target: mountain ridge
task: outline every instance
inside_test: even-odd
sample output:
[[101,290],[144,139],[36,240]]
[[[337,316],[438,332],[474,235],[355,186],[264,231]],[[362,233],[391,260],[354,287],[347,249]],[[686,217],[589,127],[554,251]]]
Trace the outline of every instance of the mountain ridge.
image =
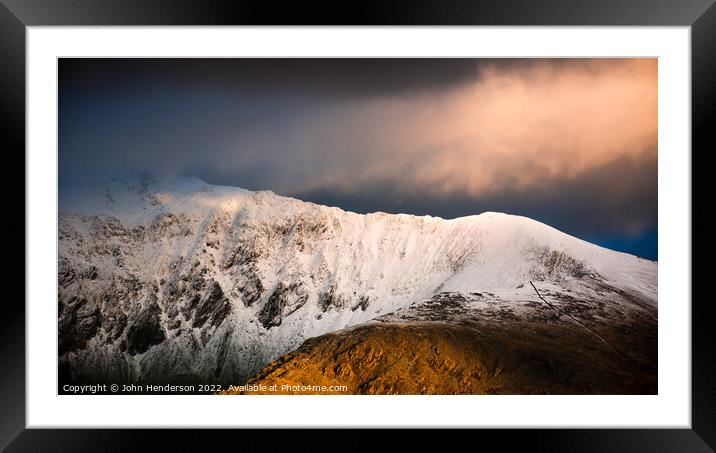
[[307,338],[366,322],[442,292],[491,291],[513,299],[535,298],[524,284],[530,279],[555,283],[589,294],[593,279],[656,305],[656,263],[582,241],[529,218],[491,212],[453,219],[386,213],[359,214],[277,195],[269,191],[252,192],[225,186],[212,186],[194,177],[155,182],[141,179],[137,181],[113,181],[60,190],[58,281],[61,362],[73,380],[105,378],[127,380],[165,379],[182,375],[236,382],[246,379],[271,360],[293,349]]

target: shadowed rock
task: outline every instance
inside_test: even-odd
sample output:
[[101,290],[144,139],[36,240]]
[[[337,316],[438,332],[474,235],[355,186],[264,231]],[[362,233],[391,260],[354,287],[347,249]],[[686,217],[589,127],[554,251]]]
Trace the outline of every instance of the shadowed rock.
[[97,306],[91,301],[83,297],[71,299],[60,315],[59,328],[59,351],[60,355],[70,351],[81,349],[85,348],[89,340],[95,336],[102,324],[101,314]]
[[126,340],[126,349],[129,354],[134,355],[144,353],[152,346],[161,343],[165,338],[164,332],[160,325],[159,318],[160,309],[156,303],[150,304],[133,319],[127,330]]
[[267,329],[278,326],[282,323],[283,318],[289,315],[304,305],[307,300],[308,296],[300,285],[295,283],[288,286],[283,283],[279,283],[267,302],[258,314],[258,318],[262,325]]

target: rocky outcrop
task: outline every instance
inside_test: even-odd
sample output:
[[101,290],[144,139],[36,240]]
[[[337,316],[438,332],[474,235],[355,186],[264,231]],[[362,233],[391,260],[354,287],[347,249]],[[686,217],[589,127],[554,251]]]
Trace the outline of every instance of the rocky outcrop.
[[337,294],[336,286],[332,285],[329,290],[321,293],[318,299],[318,304],[322,311],[325,312],[332,308],[339,309],[344,307],[345,303],[345,299],[341,295]]
[[65,303],[60,314],[59,329],[59,351],[60,355],[64,354],[71,351],[85,348],[87,344],[97,333],[102,324],[102,317],[99,309],[93,301],[81,296],[79,297],[75,296]]
[[566,278],[571,277],[580,279],[587,277],[599,277],[599,274],[588,266],[585,262],[576,259],[562,252],[543,247],[532,251],[534,258],[534,265],[531,271],[531,278],[535,280],[562,281]]
[[132,320],[127,329],[125,339],[120,347],[126,350],[128,354],[133,355],[144,353],[152,346],[159,344],[165,339],[165,335],[160,323],[160,308],[154,300],[148,302],[145,306]]
[[265,328],[269,328],[281,325],[282,319],[299,309],[306,303],[308,296],[305,290],[300,284],[294,283],[288,286],[283,283],[279,283],[264,306],[258,314],[258,319]]
[[207,284],[203,296],[199,301],[194,308],[194,314],[192,326],[195,328],[200,328],[207,324],[213,327],[219,326],[231,311],[231,304],[225,296],[220,284],[214,280],[210,280]]
[[367,309],[370,299],[368,296],[363,296],[361,297],[360,297],[357,303],[351,307],[351,310],[354,311],[360,309],[364,311]]

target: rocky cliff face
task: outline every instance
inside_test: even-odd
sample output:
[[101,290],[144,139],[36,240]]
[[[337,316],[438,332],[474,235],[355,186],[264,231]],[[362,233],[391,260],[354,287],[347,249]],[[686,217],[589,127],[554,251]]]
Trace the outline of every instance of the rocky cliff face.
[[594,281],[628,295],[656,313],[656,263],[602,249],[525,218],[492,213],[452,220],[380,213],[361,215],[278,196],[274,194],[208,185],[196,179],[179,179],[166,182],[148,183],[113,181],[61,192],[59,225],[58,290],[59,353],[62,378],[73,382],[195,382],[234,384],[246,381],[269,362],[299,346],[305,339],[369,321],[447,291],[463,294],[488,291],[510,293],[508,299],[539,300],[526,282],[532,280],[558,284],[565,295],[581,291],[595,301]]

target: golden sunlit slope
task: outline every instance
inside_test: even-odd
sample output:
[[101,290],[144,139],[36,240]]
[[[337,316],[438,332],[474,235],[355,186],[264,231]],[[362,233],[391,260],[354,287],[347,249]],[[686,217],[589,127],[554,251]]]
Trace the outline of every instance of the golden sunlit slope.
[[[280,358],[267,366],[247,384],[265,386],[263,391],[241,391],[237,388],[226,393],[269,393],[428,394],[617,394],[656,393],[656,372],[627,361],[616,352],[580,327],[566,322],[542,325],[508,322],[500,325],[464,326],[441,323],[376,323],[325,335],[308,340],[297,350]],[[291,390],[293,386],[347,386],[344,391]],[[274,391],[266,390],[275,385]]]

